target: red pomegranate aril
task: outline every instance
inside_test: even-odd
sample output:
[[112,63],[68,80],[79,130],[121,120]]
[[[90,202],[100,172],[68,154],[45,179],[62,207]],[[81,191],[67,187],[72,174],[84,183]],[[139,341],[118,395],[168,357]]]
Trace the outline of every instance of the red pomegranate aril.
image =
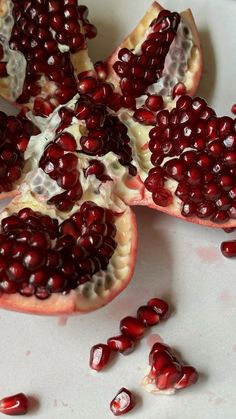
[[70,134],[67,132],[65,132],[61,134],[60,135],[56,140],[55,143],[59,145],[63,150],[70,151],[76,151],[77,145],[75,138]]
[[188,387],[193,384],[194,384],[198,381],[199,375],[197,371],[194,367],[190,366],[182,366],[182,375],[180,379],[175,385],[174,387],[177,389],[182,389]]
[[214,200],[218,199],[221,194],[221,189],[217,184],[213,183],[211,183],[204,185],[204,187],[203,192],[206,199],[209,200],[216,201]]
[[95,78],[91,77],[88,76],[81,79],[78,84],[78,92],[82,94],[86,94],[91,93],[95,90],[97,86],[97,82]]
[[125,94],[122,96],[121,97],[121,105],[126,108],[131,108],[131,109],[135,107],[136,103],[135,97],[131,95]]
[[164,178],[163,174],[155,173],[150,174],[150,172],[144,183],[147,190],[151,192],[154,192],[157,188],[165,186],[164,185]]
[[201,183],[202,177],[202,172],[200,168],[196,166],[191,166],[193,167],[189,167],[186,174],[186,181],[191,185],[198,185]]
[[169,206],[173,201],[173,197],[170,191],[169,190],[162,187],[159,187],[153,192],[152,197],[155,204],[160,206],[165,207]]
[[209,202],[203,202],[197,206],[197,216],[200,218],[206,219],[211,217],[211,216],[215,211],[215,207],[213,203]]
[[142,337],[144,334],[146,329],[142,322],[136,318],[131,316],[126,316],[128,317],[123,318],[120,323],[120,329],[122,333],[129,336],[134,339],[138,339]]
[[226,241],[222,242],[221,247],[221,251],[224,256],[229,258],[236,257],[236,240],[231,240],[233,241]]
[[186,86],[181,82],[180,82],[176,84],[173,89],[172,96],[174,99],[177,96],[181,96],[185,94],[186,92]]
[[110,404],[110,409],[115,416],[119,416],[129,412],[130,411],[134,408],[135,404],[136,403],[134,394],[132,393],[127,389],[123,387],[124,388],[121,388],[113,399]]
[[149,354],[149,365],[152,365],[155,357],[157,353],[161,352],[159,351],[163,352],[163,351],[171,354],[171,348],[167,345],[163,343],[159,342],[156,342],[152,347],[152,348]]
[[161,320],[165,320],[169,317],[170,313],[170,311],[168,303],[163,300],[159,298],[151,298],[147,303],[147,305],[153,308],[155,308],[154,309],[160,317]]
[[180,199],[183,201],[189,200],[188,199],[190,195],[191,189],[189,185],[188,185],[184,182],[180,182],[178,185],[178,186],[175,191],[175,195]]
[[107,77],[108,71],[106,63],[102,62],[103,61],[99,61],[94,64],[95,70],[99,79],[101,80],[105,80]]
[[28,411],[28,399],[24,393],[19,393],[14,395],[2,398],[0,401],[0,412],[7,415],[23,415],[27,413]]
[[152,326],[158,324],[160,320],[160,316],[159,315],[153,307],[143,305],[145,306],[140,306],[137,312],[137,318],[146,326]]
[[236,104],[233,104],[231,108],[231,112],[235,115],[236,115]]
[[221,210],[228,210],[232,202],[228,194],[224,193],[220,195],[215,202],[216,206]]
[[109,362],[111,353],[111,350],[109,346],[101,343],[101,344],[94,345],[91,349],[90,354],[90,358],[89,362],[90,368],[94,369],[92,370],[100,371],[106,367]]
[[161,372],[162,369],[167,366],[173,363],[173,359],[171,355],[168,351],[162,350],[160,350],[153,353],[152,359],[153,359],[149,373],[149,377],[153,379],[157,378],[157,377]]
[[127,355],[133,351],[135,347],[135,340],[130,337],[126,335],[122,334],[122,335],[111,337],[107,340],[107,343],[111,350],[120,352],[121,353],[125,355]]
[[175,362],[173,362],[168,365],[163,367],[159,374],[156,378],[156,385],[159,390],[166,390],[174,387],[176,384],[180,379],[182,374],[182,370],[180,365]]
[[42,251],[39,251],[39,249],[29,249],[24,255],[23,261],[25,266],[28,268],[26,269],[34,270],[38,269],[43,266],[43,265],[45,261],[45,257]]
[[170,177],[178,181],[180,181],[184,180],[186,171],[186,165],[184,161],[180,161],[179,159],[172,159],[165,163],[164,165],[164,169],[166,174]]
[[236,152],[234,151],[228,151],[224,153],[223,157],[223,161],[226,165],[226,166],[230,167],[230,168],[235,166],[236,164]]
[[141,123],[145,125],[154,125],[156,122],[156,117],[154,113],[148,110],[139,108],[141,109],[139,109],[135,111],[133,116],[136,121]]

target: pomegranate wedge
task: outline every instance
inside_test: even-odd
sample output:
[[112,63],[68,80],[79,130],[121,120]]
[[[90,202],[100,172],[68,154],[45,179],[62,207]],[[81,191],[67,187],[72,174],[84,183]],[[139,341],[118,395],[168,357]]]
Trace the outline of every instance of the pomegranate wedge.
[[185,93],[192,95],[196,92],[199,83],[202,70],[202,55],[199,37],[192,14],[189,9],[181,14],[164,9],[155,1],[132,33],[125,39],[106,61],[108,72],[107,80],[115,86],[115,90],[120,96],[121,106],[129,108],[143,108],[135,112],[136,119],[142,123],[149,123],[153,116],[153,111],[159,110],[163,106],[167,107],[171,106],[174,98]]
[[92,37],[96,35],[96,30],[87,20],[88,10],[85,6],[77,6],[77,1],[70,2],[57,0],[50,0],[46,2],[40,2],[32,0],[23,3],[13,0],[7,0],[1,2],[0,17],[1,34],[0,47],[0,94],[6,99],[19,105],[26,105],[33,109],[36,115],[48,116],[57,105],[66,102],[76,94],[76,78],[74,72],[78,72],[92,70],[93,66],[88,56],[87,50],[86,37]]
[[1,290],[0,301],[0,307],[15,310],[39,314],[56,314],[91,311],[105,305],[126,287],[134,271],[137,243],[136,224],[134,215],[129,208],[119,214],[114,214],[111,210],[105,209],[90,201],[85,203],[64,220],[52,209],[32,198],[29,202],[17,196],[1,215],[0,252],[0,286]]

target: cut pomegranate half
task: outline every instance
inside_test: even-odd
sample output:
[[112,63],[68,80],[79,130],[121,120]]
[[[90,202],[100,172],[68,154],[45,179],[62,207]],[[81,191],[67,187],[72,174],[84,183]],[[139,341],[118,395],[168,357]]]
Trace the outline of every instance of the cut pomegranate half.
[[107,80],[113,84],[116,92],[120,95],[120,102],[123,107],[137,109],[134,113],[134,118],[140,122],[146,124],[152,123],[155,112],[164,107],[171,107],[174,98],[185,93],[192,95],[196,92],[199,83],[202,70],[202,55],[199,37],[192,14],[189,9],[180,14],[163,9],[158,3],[154,2],[137,26],[110,56],[106,61],[107,69]]
[[64,220],[56,211],[37,201],[33,197],[28,201],[26,195],[15,197],[1,215],[0,252],[0,307],[15,310],[39,314],[56,314],[91,311],[105,305],[126,287],[134,271],[137,244],[136,223],[134,215],[128,207],[119,214],[103,208],[90,201],[86,201]]
[[48,116],[57,105],[65,103],[76,94],[76,80],[75,73],[92,70],[93,66],[88,56],[87,50],[86,37],[90,38],[96,35],[96,30],[88,21],[88,9],[84,6],[78,6],[76,1],[69,2],[58,0],[50,0],[46,2],[40,2],[32,0],[22,3],[12,0],[6,0],[1,6],[0,23],[1,29],[0,52],[0,94],[5,98],[20,105],[28,105],[37,115]]

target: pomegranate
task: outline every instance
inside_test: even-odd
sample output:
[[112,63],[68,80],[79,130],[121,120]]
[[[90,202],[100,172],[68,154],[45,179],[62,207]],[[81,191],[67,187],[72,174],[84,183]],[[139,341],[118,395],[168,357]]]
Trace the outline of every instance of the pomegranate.
[[[150,124],[155,123],[155,112],[165,107],[171,106],[174,98],[185,93],[192,95],[196,90],[200,79],[202,68],[202,56],[200,42],[194,20],[190,10],[181,13],[171,12],[162,8],[158,3],[154,2],[132,33],[119,45],[106,61],[107,71],[107,81],[112,83],[115,87],[115,91],[120,95],[120,105],[134,110],[134,117],[139,123]],[[100,65],[97,73],[100,74]]]
[[89,364],[91,369],[98,371],[100,371],[104,369],[108,363],[110,358],[111,352],[111,347],[105,344],[97,344],[92,347],[90,353],[90,357]]
[[88,22],[88,7],[77,5],[77,1],[53,0],[39,2],[35,0],[28,1],[21,6],[17,0],[5,0],[1,5],[0,23],[1,27],[0,54],[0,92],[3,97],[13,102],[30,107],[36,115],[48,116],[57,105],[65,103],[76,94],[76,74],[83,71],[92,70],[92,64],[87,53],[86,38],[93,38],[96,34],[96,29]]
[[182,365],[182,364],[168,345],[158,342],[153,345],[149,355],[149,365],[148,374],[144,378],[141,384],[147,391],[156,394],[173,394],[176,389],[183,389],[197,382],[198,378],[198,374],[195,368],[191,366]]
[[13,415],[11,416],[18,415],[23,415],[27,413],[28,411],[28,399],[24,393],[19,393],[14,395],[5,397],[4,398],[0,400],[0,412],[7,415]]
[[124,414],[127,413],[134,408],[135,404],[135,397],[133,393],[127,389],[123,387],[124,388],[121,388],[113,399],[110,404],[110,408],[112,412],[115,416],[119,416]]

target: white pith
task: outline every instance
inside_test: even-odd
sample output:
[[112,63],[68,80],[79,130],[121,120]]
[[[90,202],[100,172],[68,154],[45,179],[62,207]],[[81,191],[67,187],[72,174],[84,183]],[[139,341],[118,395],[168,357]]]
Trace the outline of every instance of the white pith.
[[173,395],[176,391],[176,389],[175,388],[171,388],[164,390],[162,390],[158,389],[155,383],[155,380],[151,378],[150,377],[149,375],[150,367],[147,367],[145,371],[145,375],[140,384],[141,386],[142,387],[148,392],[155,395]]
[[9,77],[0,79],[0,87],[3,96],[12,101],[14,101],[22,94],[25,77],[26,67],[26,60],[21,52],[12,50],[9,47],[9,42],[14,22],[12,15],[13,4],[11,0],[4,0],[4,7],[0,9],[0,33],[1,31],[0,40],[1,44],[3,45],[4,53],[3,61],[7,62],[7,70]]

